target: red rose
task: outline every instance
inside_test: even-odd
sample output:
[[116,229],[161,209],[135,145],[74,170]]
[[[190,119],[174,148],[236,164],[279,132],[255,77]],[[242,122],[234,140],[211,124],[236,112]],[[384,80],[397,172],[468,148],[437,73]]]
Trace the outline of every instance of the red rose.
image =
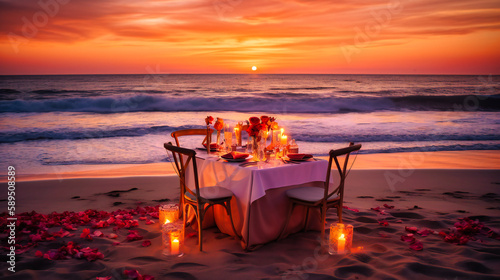
[[205,120],[207,125],[211,124],[213,122],[214,118],[211,116],[207,116],[207,118]]
[[255,125],[260,123],[260,119],[257,117],[251,117],[249,120],[252,125]]
[[261,122],[264,124],[268,124],[268,123],[270,119],[268,116],[261,116]]
[[253,124],[255,125],[251,125],[247,130],[248,134],[252,137],[256,137],[258,136],[260,131],[262,127],[262,125],[260,124]]

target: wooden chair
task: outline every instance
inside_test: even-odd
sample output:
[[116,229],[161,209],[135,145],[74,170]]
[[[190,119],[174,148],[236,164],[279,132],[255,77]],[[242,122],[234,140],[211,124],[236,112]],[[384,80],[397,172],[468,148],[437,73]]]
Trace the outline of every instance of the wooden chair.
[[[321,217],[321,240],[324,240],[325,229],[326,213],[329,208],[336,208],[340,223],[342,223],[342,215],[344,191],[347,167],[350,153],[361,149],[361,144],[354,145],[352,142],[348,147],[329,151],[329,162],[326,176],[326,180],[323,187],[300,187],[286,191],[286,195],[292,204],[286,219],[285,225],[280,235],[280,239],[286,230],[295,205],[302,205],[307,207],[305,226],[307,228],[308,217],[310,208],[319,208]],[[334,161],[340,176],[339,186],[332,191],[329,190],[331,171],[333,161]],[[344,163],[342,167],[339,163],[338,157],[345,155]]]
[[[232,191],[218,186],[206,187],[200,189],[199,184],[197,166],[195,157],[196,153],[194,150],[174,146],[171,142],[163,144],[166,150],[171,152],[173,156],[176,168],[178,172],[181,185],[185,191],[183,195],[184,199],[183,212],[184,210],[183,220],[184,230],[186,225],[187,207],[191,206],[195,212],[195,214],[198,224],[199,246],[200,251],[202,251],[202,223],[205,213],[211,206],[218,205],[222,205],[225,209],[230,218],[233,231],[237,237],[239,237],[233,223],[230,203],[233,195]],[[194,179],[195,190],[189,189],[186,184],[186,172],[189,164],[192,164],[192,171]],[[181,160],[180,155],[185,156],[185,161]]]
[[[207,144],[207,142],[211,142],[211,136],[214,130],[210,128],[210,131],[207,135],[207,129],[186,129],[184,130],[178,130],[171,133],[171,137],[174,138],[175,142],[178,147],[181,147],[179,140],[179,137],[188,136],[194,136],[198,135],[201,136],[205,136],[205,137],[202,142],[202,146]],[[184,202],[184,195],[186,191],[183,187],[182,183],[181,182],[180,189],[180,216],[183,216]],[[180,156],[181,162],[184,162],[181,155],[181,158]]]
[[187,129],[183,130],[178,130],[171,133],[171,137],[175,139],[175,142],[178,147],[180,147],[179,138],[179,137],[186,136],[198,135],[205,136],[204,140],[203,140],[202,144],[206,144],[207,140],[211,140],[212,139],[207,139],[209,135],[210,136],[211,136],[214,130],[210,128],[210,132],[211,133],[207,134],[207,129]]

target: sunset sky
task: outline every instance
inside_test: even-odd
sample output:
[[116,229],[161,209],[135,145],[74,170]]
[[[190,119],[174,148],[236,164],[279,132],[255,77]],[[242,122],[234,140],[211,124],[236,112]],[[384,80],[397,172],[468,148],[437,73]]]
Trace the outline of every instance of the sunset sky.
[[144,1],[122,0],[0,0],[0,74],[72,74],[181,73],[250,73],[252,65],[258,66],[258,73],[451,74],[500,74],[500,0],[355,0],[351,1],[343,0],[154,0]]

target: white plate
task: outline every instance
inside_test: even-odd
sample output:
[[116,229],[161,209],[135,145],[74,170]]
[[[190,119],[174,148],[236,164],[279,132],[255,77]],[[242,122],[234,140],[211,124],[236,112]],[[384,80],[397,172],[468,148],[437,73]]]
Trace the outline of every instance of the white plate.
[[220,157],[223,160],[225,160],[229,162],[241,162],[252,159],[253,157],[254,156],[250,155],[246,158],[232,159],[228,159]]

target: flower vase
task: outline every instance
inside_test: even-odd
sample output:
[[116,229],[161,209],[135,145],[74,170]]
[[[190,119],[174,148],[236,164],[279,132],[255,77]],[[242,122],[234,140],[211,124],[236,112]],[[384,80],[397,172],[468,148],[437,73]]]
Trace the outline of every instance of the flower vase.
[[217,147],[220,145],[221,139],[220,141],[221,131],[219,130],[217,130],[217,138],[216,139],[217,143],[216,141]]
[[260,161],[259,153],[260,147],[260,141],[258,141],[258,137],[254,136],[252,136],[252,152],[253,160],[256,161]]
[[211,134],[210,127],[211,126],[207,125],[207,133],[206,140],[207,154],[210,154],[211,138]]

